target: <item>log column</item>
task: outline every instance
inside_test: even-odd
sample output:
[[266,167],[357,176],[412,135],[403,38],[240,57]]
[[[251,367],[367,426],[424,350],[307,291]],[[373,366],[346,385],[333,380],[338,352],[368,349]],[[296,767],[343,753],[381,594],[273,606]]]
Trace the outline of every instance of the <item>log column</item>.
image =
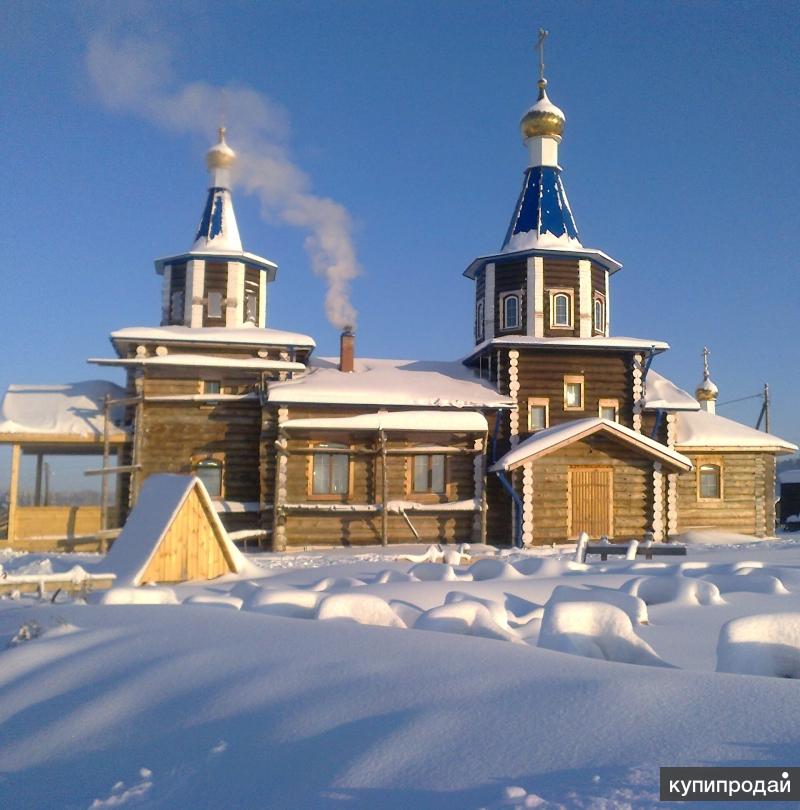
[[19,444],[12,444],[11,473],[9,495],[8,528],[8,542],[11,543],[16,539],[16,527],[17,509],[21,447]]

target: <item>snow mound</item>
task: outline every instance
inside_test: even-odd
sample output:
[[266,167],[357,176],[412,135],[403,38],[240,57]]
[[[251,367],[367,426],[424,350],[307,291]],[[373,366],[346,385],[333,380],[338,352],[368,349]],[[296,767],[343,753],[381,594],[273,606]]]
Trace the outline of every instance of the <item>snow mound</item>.
[[146,586],[144,587],[119,587],[111,589],[102,594],[99,600],[101,604],[110,605],[175,605],[180,604],[172,588],[157,586]]
[[513,565],[500,559],[487,558],[478,560],[471,565],[468,570],[472,576],[473,580],[478,581],[493,579],[518,579],[523,577],[523,574],[518,571]]
[[362,624],[386,627],[405,628],[406,624],[402,620],[394,611],[388,603],[379,597],[369,594],[334,594],[324,598],[317,607],[316,618],[321,620],[334,619],[347,619]]
[[484,606],[489,612],[492,619],[496,624],[510,632],[511,628],[509,624],[508,615],[505,607],[495,600],[482,598],[473,595],[462,591],[452,591],[446,595],[444,604],[446,605],[467,602],[475,602]]
[[433,608],[423,613],[416,621],[413,629],[448,633],[517,642],[521,642],[514,632],[501,626],[495,622],[489,609],[478,601],[472,600],[460,601]]
[[459,578],[451,565],[441,563],[423,562],[412,566],[408,573],[421,581],[455,581]]
[[600,602],[613,605],[625,612],[632,623],[643,624],[648,622],[648,615],[646,603],[638,595],[600,587],[580,588],[562,585],[558,585],[553,591],[544,609],[556,604],[565,603]]
[[392,609],[400,618],[404,622],[407,627],[413,627],[416,621],[423,612],[423,609],[407,601],[399,599],[390,599],[388,603]]
[[657,605],[669,603],[677,603],[687,605],[706,605],[723,604],[725,600],[721,597],[719,588],[712,582],[701,579],[677,576],[636,577],[621,585],[620,591],[627,594],[637,597],[647,605]]
[[513,567],[520,573],[526,576],[535,576],[543,578],[559,577],[574,571],[587,571],[588,565],[581,563],[577,563],[571,560],[556,559],[551,557],[546,558],[540,557],[528,557],[512,562]]
[[361,580],[350,577],[326,577],[307,587],[307,590],[319,592],[324,591],[339,590],[354,587],[363,586],[365,583]]
[[766,539],[748,535],[744,535],[724,530],[710,529],[698,529],[688,531],[671,537],[672,542],[689,545],[740,545],[762,542]]
[[251,595],[246,602],[247,609],[265,614],[297,618],[314,618],[317,606],[322,596],[316,592],[291,588],[284,589],[260,589]]
[[800,590],[800,568],[785,566],[768,566],[757,568],[740,568],[736,574],[744,574],[761,573],[773,576],[780,580],[785,587]]
[[800,613],[778,613],[774,614],[747,616],[731,620],[721,628],[717,649],[717,672],[759,675],[796,679],[800,678]]
[[666,667],[670,666],[659,657],[649,645],[635,634],[631,620],[626,611],[607,603],[586,601],[582,602],[560,602],[546,606],[538,641],[539,647],[585,657],[616,662]]
[[243,599],[235,596],[225,595],[200,594],[191,596],[184,600],[183,604],[196,605],[205,605],[230,608],[240,610],[243,604]]
[[780,579],[772,575],[759,572],[758,573],[716,574],[704,574],[701,579],[714,584],[722,594],[733,592],[747,592],[767,594],[789,594],[788,590],[784,586]]
[[505,608],[507,612],[509,624],[513,627],[519,627],[524,625],[535,619],[541,619],[543,615],[544,609],[542,605],[536,603],[512,593],[505,594]]
[[404,582],[410,582],[417,581],[417,578],[410,574],[391,570],[384,570],[377,575],[372,584],[382,584]]

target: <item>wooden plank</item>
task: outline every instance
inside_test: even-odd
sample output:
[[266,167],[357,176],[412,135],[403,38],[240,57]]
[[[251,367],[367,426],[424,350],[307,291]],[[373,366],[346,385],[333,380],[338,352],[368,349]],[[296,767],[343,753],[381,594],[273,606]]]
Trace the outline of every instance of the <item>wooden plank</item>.
[[8,528],[7,537],[9,542],[13,542],[16,538],[17,534],[17,518],[20,464],[21,448],[20,444],[13,444],[12,448],[11,469],[9,491],[8,522]]

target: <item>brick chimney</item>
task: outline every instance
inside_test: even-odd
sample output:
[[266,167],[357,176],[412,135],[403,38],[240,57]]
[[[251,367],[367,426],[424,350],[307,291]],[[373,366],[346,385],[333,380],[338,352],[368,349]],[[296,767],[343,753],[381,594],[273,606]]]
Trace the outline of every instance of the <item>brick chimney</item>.
[[355,339],[354,332],[352,327],[345,327],[340,338],[340,357],[339,370],[342,372],[354,372],[354,357]]

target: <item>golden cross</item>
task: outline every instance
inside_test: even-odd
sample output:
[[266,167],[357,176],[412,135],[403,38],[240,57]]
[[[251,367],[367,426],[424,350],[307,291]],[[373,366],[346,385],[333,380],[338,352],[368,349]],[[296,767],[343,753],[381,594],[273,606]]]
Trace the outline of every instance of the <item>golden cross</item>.
[[709,367],[709,359],[710,351],[708,347],[704,347],[703,351],[704,375],[704,380],[708,380],[710,376]]
[[536,47],[539,52],[539,64],[540,80],[544,80],[544,69],[545,65],[544,60],[544,43],[549,32],[542,28],[540,28]]

